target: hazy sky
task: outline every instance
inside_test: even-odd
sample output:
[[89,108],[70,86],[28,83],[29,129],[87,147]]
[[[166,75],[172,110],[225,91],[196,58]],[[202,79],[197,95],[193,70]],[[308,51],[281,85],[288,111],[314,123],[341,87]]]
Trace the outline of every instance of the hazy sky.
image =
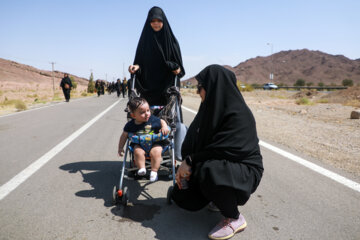
[[119,77],[128,76],[127,68],[133,61],[137,44],[149,10],[152,6],[159,6],[164,10],[172,29],[180,44],[186,74],[183,80],[192,77],[206,66],[214,63],[234,66],[250,58],[270,55],[271,47],[266,43],[272,43],[274,53],[284,50],[292,50],[301,49],[318,50],[331,54],[340,54],[352,59],[360,58],[360,0],[256,0],[206,0],[95,0],[0,0],[0,57],[26,64],[45,70],[51,70],[51,62],[55,62],[55,70],[64,71],[82,77],[89,78],[92,69],[95,79],[99,78],[111,81]]

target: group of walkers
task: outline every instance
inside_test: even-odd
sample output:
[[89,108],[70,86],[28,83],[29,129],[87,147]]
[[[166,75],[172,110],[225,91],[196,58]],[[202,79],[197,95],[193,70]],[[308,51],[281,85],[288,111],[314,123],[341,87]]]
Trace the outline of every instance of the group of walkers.
[[[124,99],[125,98],[130,87],[129,85],[130,81],[127,81],[125,77],[124,79],[121,83],[121,79],[117,79],[117,82],[106,82],[103,80],[96,80],[95,83],[95,87],[98,97],[105,94],[105,89],[110,94],[116,91],[117,93],[117,97],[120,97],[121,93]],[[73,85],[68,73],[64,73],[64,77],[62,79],[60,83],[60,87],[63,91],[64,97],[67,103],[68,102],[70,101],[70,94],[73,87]]]
[[128,83],[129,85],[129,81],[125,80],[127,79],[125,77],[123,81],[122,81],[119,79],[118,78],[116,82],[106,82],[103,80],[96,80],[95,84],[95,88],[99,98],[100,96],[105,94],[105,88],[109,95],[114,92],[116,91],[117,93],[117,97],[120,97],[121,93],[124,99],[126,95],[129,88]]
[[119,79],[115,82],[108,83],[107,86],[107,90],[109,94],[116,91],[117,95],[117,97],[120,97],[121,93],[124,99],[127,93],[128,89],[130,89],[129,83],[126,79],[125,77],[124,79],[121,83],[121,80]]

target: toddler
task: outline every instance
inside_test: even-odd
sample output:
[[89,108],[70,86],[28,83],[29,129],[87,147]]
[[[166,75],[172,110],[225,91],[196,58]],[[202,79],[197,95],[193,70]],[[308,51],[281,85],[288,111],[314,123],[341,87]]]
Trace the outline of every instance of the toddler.
[[[129,135],[129,133],[133,133],[138,135],[147,134],[151,132],[157,133],[161,132],[163,135],[167,135],[169,131],[168,127],[165,121],[155,116],[151,115],[150,109],[149,105],[145,99],[139,97],[135,97],[129,101],[128,106],[130,111],[130,115],[133,119],[131,121],[127,122],[124,128],[119,140],[118,151],[119,156],[123,157],[124,153],[124,146]],[[158,179],[158,174],[157,174],[162,158],[163,142],[154,142],[149,152],[138,144],[131,143],[134,150],[134,160],[136,165],[139,169],[137,173],[140,176],[144,176],[146,173],[145,162],[145,155],[148,153],[151,159],[151,164],[150,181],[153,182]]]

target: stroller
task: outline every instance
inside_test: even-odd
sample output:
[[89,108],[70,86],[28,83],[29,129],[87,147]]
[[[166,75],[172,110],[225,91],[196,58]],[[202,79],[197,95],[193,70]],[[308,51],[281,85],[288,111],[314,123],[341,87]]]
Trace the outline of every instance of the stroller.
[[[169,173],[169,178],[172,178],[173,184],[168,190],[167,197],[167,202],[171,203],[170,197],[172,189],[175,184],[176,163],[175,156],[175,137],[177,121],[181,121],[182,115],[181,117],[180,106],[181,98],[180,93],[177,87],[178,78],[176,75],[175,80],[175,84],[166,91],[168,102],[166,106],[150,106],[152,114],[166,121],[169,127],[169,131],[168,135],[164,136],[161,133],[157,134],[133,135],[129,134],[126,145],[124,157],[122,163],[121,173],[119,183],[113,187],[112,198],[112,203],[115,205],[120,203],[124,206],[127,206],[130,198],[130,192],[127,186],[124,186],[124,176],[126,171],[128,176],[134,176],[135,180],[137,177],[137,167],[135,166],[133,150],[130,144],[133,143],[139,144],[148,141],[156,142],[158,140],[165,140],[169,143],[163,148],[162,155],[162,161],[159,170],[166,169]],[[131,87],[129,97],[129,99],[139,96],[138,95],[135,89],[136,74],[131,76]],[[150,158],[146,156],[146,168],[150,168]],[[128,120],[130,120],[130,113],[128,109],[126,109],[127,115]],[[126,168],[126,163],[129,155],[129,164],[130,168]]]

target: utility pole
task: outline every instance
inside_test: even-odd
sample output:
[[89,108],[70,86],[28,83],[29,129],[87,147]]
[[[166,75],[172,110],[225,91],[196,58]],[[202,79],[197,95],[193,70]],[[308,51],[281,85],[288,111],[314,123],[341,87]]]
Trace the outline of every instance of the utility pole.
[[55,95],[55,90],[54,75],[54,66],[55,62],[50,62],[52,65],[52,74],[53,88],[53,92]]
[[267,43],[267,46],[268,44],[271,48],[271,63],[270,78],[270,82],[273,82],[274,76],[274,72],[273,74],[274,69],[273,58],[273,44],[271,43]]
[[124,64],[125,64],[123,61],[123,80],[125,77]]

